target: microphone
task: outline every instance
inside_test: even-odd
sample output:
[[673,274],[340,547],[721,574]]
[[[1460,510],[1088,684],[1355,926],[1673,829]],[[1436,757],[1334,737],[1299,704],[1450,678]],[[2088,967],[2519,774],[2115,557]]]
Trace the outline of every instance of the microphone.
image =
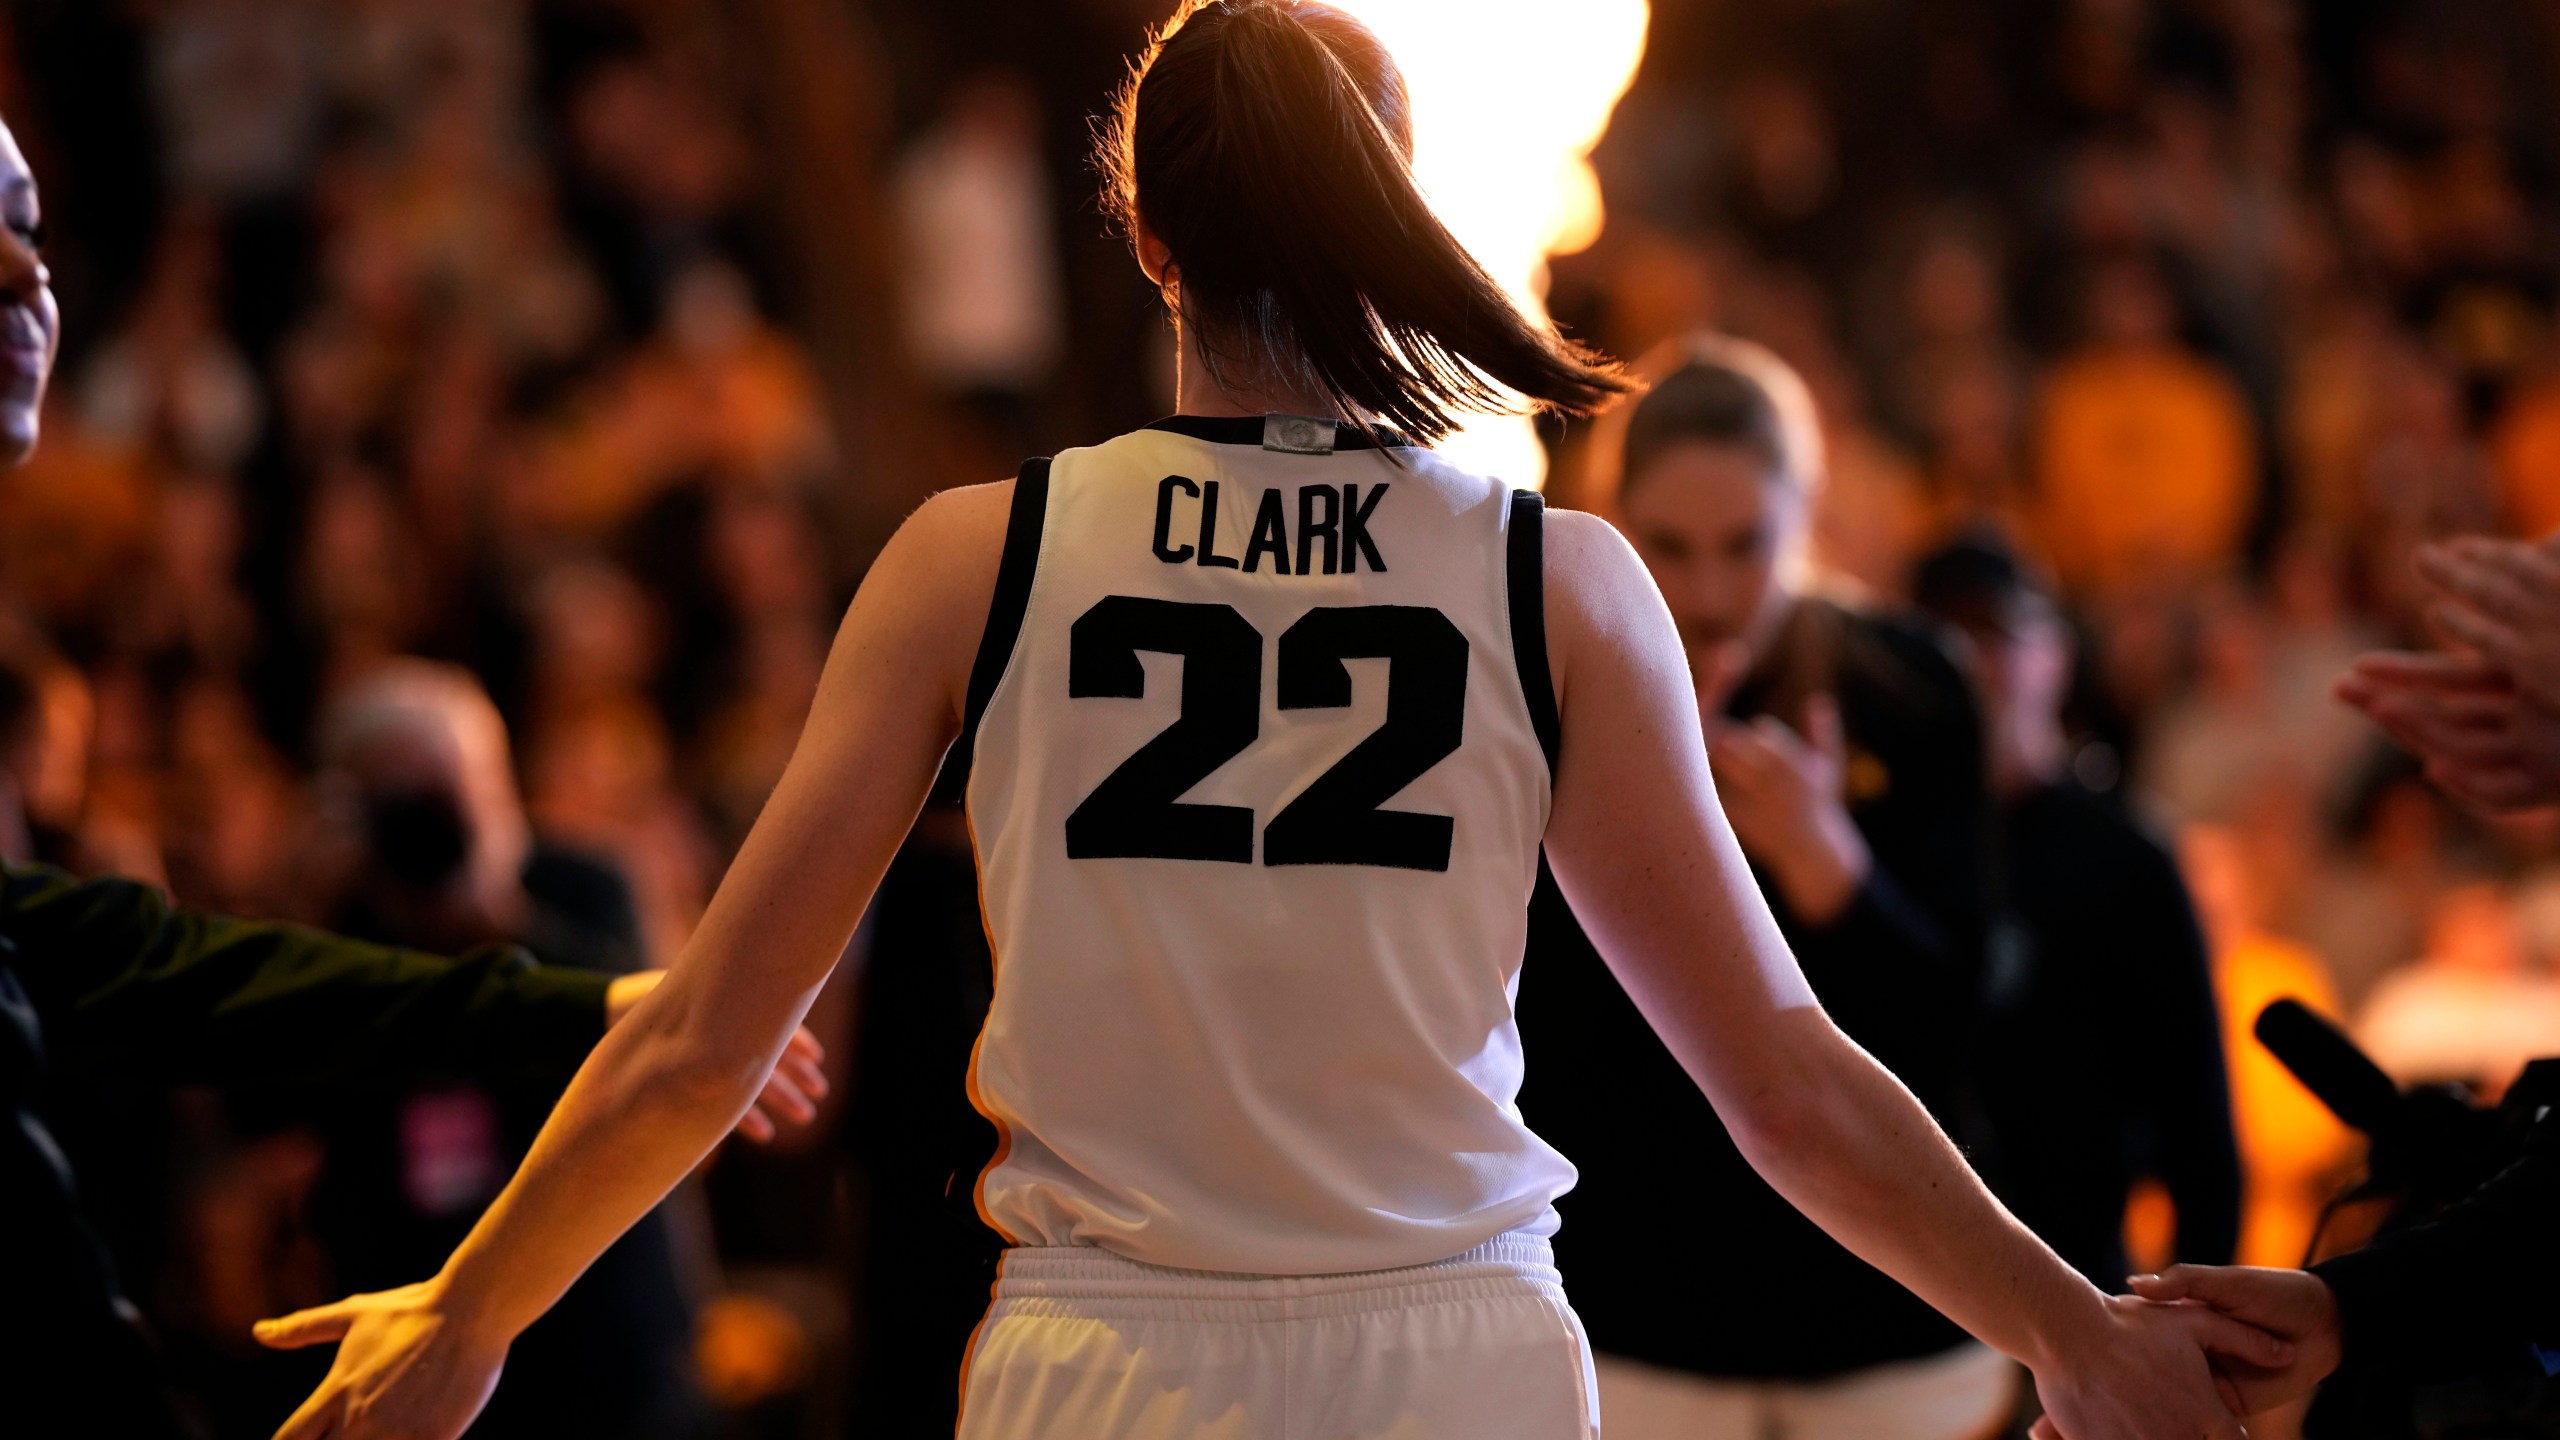
[[2370,1136],[2382,1136],[2401,1130],[2408,1116],[2399,1087],[2339,1029],[2294,998],[2272,1002],[2260,1014],[2253,1028],[2257,1039],[2345,1124]]
[[2294,999],[2282,999],[2263,1009],[2253,1028],[2257,1039],[2342,1122],[2370,1138],[2365,1180],[2353,1196],[2398,1195],[2405,1212],[2424,1216],[2485,1181],[2499,1153],[2500,1111],[2475,1107],[2456,1086],[2424,1086],[2405,1092],[2334,1025]]

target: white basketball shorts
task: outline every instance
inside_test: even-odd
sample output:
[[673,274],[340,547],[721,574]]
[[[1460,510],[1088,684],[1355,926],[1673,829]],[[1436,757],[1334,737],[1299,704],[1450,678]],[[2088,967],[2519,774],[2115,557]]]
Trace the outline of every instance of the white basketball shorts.
[[1003,1258],[990,1310],[973,1339],[961,1382],[960,1440],[1597,1440],[1599,1419],[1588,1345],[1543,1238],[1513,1234],[1443,1262],[1389,1271],[1310,1277],[1237,1276],[1153,1267],[1089,1247],[1012,1249]]

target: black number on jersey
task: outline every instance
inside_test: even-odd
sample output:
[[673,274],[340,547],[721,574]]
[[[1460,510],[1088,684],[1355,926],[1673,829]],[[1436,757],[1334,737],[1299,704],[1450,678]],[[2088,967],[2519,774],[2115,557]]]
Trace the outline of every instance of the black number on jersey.
[[[1253,809],[1182,802],[1178,799],[1258,738],[1263,635],[1230,606],[1110,596],[1080,616],[1070,631],[1070,697],[1142,698],[1146,686],[1140,651],[1182,656],[1181,708],[1175,722],[1133,753],[1078,805],[1065,823],[1070,858],[1168,858],[1252,863]],[[1291,626],[1280,641],[1278,703],[1284,709],[1348,707],[1353,694],[1347,658],[1384,658],[1390,661],[1386,722],[1275,816],[1263,835],[1265,864],[1358,864],[1446,872],[1455,824],[1450,817],[1378,808],[1460,746],[1469,648],[1462,633],[1440,612],[1419,606],[1319,607]]]
[[1381,809],[1382,804],[1460,747],[1469,649],[1463,634],[1439,610],[1406,606],[1316,608],[1284,632],[1278,646],[1277,701],[1280,709],[1349,707],[1353,683],[1346,658],[1386,658],[1390,662],[1385,722],[1274,817],[1264,831],[1265,864],[1358,864],[1446,872],[1455,826],[1450,816]]
[[1140,651],[1180,655],[1183,661],[1179,718],[1116,768],[1067,818],[1066,835],[1070,858],[1142,857],[1252,862],[1254,811],[1244,807],[1178,803],[1178,798],[1248,746],[1259,735],[1262,634],[1230,606],[1110,596],[1081,616],[1071,629],[1069,676],[1070,697],[1142,698],[1146,686]]

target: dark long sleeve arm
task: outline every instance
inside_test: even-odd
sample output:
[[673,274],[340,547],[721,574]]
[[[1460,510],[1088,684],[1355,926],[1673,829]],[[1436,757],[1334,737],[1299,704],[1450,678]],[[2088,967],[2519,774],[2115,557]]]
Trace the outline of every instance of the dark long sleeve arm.
[[1966,681],[1933,643],[1906,632],[1874,628],[1842,655],[1837,696],[1853,749],[1852,773],[1869,776],[1866,794],[1852,786],[1851,813],[1870,848],[1872,866],[1842,913],[1817,926],[1791,914],[1777,888],[1764,883],[1807,978],[1837,1019],[1934,1107],[1959,1094],[1982,982],[1987,925],[1992,906],[1992,827],[1979,722]]
[[1879,867],[1869,871],[1842,912],[1823,926],[1799,926],[1797,947],[1804,964],[1841,971],[1845,979],[1854,970],[1858,979],[1886,980],[1895,975],[1909,977],[1902,982],[1940,983],[1948,979],[1970,976],[1976,965],[1965,946],[1978,941],[1979,935],[1951,936],[1948,924],[1916,899],[1894,875]]
[[1974,1018],[1970,1002],[1979,983],[1978,935],[1956,935],[1897,878],[1879,867],[1864,880],[1847,908],[1825,926],[1793,928],[1789,936],[1805,975],[1836,1019],[1938,1114],[1942,1123],[1955,1123],[1956,1112],[1946,1108],[1965,1092],[1963,1059]]
[[308,1079],[358,1062],[370,1070],[425,1068],[559,1087],[601,1036],[607,976],[540,966],[520,950],[487,948],[453,960],[351,941],[294,926],[234,920],[176,907],[152,887],[122,879],[80,880],[50,869],[12,866],[0,875],[0,928],[14,949],[11,963],[41,1019],[52,1053],[170,1078],[239,1081]]
[[2560,1124],[2547,1117],[2534,1126],[2523,1153],[2510,1167],[2431,1223],[2383,1238],[2372,1245],[2313,1267],[2339,1297],[2348,1366],[2383,1368],[2416,1380],[2447,1378],[2480,1370],[2522,1353],[2527,1343],[2560,1335]]

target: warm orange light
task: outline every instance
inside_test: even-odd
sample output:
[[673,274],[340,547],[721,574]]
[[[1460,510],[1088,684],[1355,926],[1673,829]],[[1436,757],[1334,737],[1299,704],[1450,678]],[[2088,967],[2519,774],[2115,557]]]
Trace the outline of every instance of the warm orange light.
[[[1587,159],[1642,56],[1648,13],[1647,0],[1334,0],[1373,29],[1396,56],[1412,93],[1416,134],[1416,171],[1439,212],[1488,269],[1532,314],[1543,314],[1547,258],[1586,247],[1599,235],[1604,220],[1599,189]],[[1462,465],[1526,485],[1542,482],[1545,462],[1526,419],[1497,417],[1475,423],[1441,447]]]

